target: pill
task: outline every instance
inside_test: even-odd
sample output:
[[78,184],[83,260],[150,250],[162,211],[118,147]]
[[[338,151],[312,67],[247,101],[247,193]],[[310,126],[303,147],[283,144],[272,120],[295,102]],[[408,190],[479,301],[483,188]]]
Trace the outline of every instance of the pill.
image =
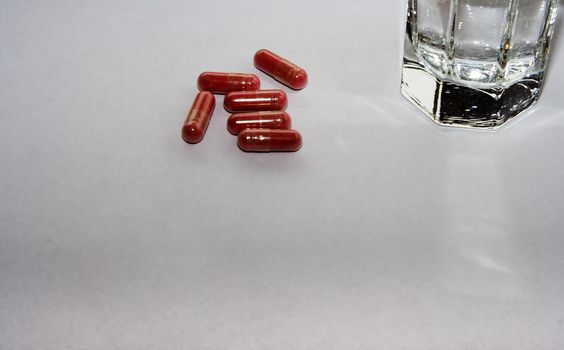
[[261,90],[257,91],[243,91],[231,92],[226,95],[224,99],[224,106],[226,110],[233,113],[246,112],[271,111],[279,111],[284,110],[287,106],[287,96],[285,92],[281,90]]
[[302,137],[297,131],[293,130],[256,129],[245,129],[238,134],[238,145],[243,151],[250,152],[270,152],[274,151],[279,152],[293,152],[299,150],[302,145]]
[[206,91],[198,93],[184,123],[182,130],[182,136],[185,141],[189,143],[199,143],[203,138],[214,110],[215,106],[215,99],[212,93]]
[[291,129],[291,119],[287,112],[281,111],[276,112],[264,112],[244,113],[234,114],[229,117],[227,123],[227,128],[230,133],[235,135],[239,134],[242,130],[251,128],[252,129]]
[[215,94],[225,94],[232,91],[254,91],[260,89],[260,80],[255,74],[231,73],[209,72],[203,72],[198,79],[198,88],[203,91],[208,91]]
[[302,89],[307,85],[308,79],[307,72],[303,69],[291,62],[266,49],[262,49],[257,52],[254,57],[254,63],[257,68],[283,84],[293,89],[298,90]]

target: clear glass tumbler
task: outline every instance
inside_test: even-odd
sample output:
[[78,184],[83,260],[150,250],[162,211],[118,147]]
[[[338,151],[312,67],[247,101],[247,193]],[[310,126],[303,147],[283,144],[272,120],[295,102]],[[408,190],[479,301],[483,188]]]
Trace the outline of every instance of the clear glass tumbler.
[[402,94],[439,124],[488,128],[496,128],[532,105],[538,100],[546,66],[559,0],[409,0],[406,38],[402,78]]

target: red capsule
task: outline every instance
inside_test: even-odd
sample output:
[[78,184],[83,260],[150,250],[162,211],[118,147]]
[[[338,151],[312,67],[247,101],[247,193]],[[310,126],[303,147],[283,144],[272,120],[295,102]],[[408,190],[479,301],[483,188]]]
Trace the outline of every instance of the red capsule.
[[291,118],[287,113],[283,111],[277,112],[264,112],[244,113],[234,114],[229,117],[227,123],[227,128],[230,133],[235,135],[239,134],[242,130],[251,128],[254,129],[291,129]]
[[254,63],[257,68],[283,84],[288,86],[293,89],[298,90],[302,89],[307,85],[308,79],[306,71],[293,63],[279,56],[272,52],[265,49],[262,49],[257,52],[254,57]]
[[201,91],[208,91],[217,94],[225,94],[232,91],[255,91],[260,89],[260,80],[255,74],[232,73],[204,72],[198,77],[198,86]]
[[269,111],[279,111],[284,110],[287,106],[287,96],[285,92],[281,90],[260,90],[258,91],[250,91],[244,92],[240,91],[236,92],[231,92],[227,94],[224,100],[224,106],[226,110],[233,113],[246,112]]
[[302,137],[297,131],[293,130],[254,129],[244,129],[238,136],[238,145],[243,151],[252,152],[270,152],[274,151],[279,152],[293,152],[299,150],[302,145]]
[[215,97],[209,92],[205,91],[198,93],[188,114],[182,129],[182,136],[185,141],[189,143],[199,143],[203,138],[214,110],[215,106]]

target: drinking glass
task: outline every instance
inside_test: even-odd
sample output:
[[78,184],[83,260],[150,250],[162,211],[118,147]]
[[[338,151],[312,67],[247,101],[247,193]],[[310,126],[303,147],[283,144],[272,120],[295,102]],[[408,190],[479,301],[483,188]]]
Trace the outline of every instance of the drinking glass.
[[448,125],[490,128],[498,127],[531,106],[538,100],[546,68],[559,0],[409,0],[405,48],[402,77],[402,94],[436,122],[442,125]]

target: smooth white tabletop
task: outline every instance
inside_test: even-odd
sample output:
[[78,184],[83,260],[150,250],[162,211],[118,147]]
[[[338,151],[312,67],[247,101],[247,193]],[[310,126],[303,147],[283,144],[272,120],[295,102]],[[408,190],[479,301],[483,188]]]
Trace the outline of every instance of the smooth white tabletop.
[[[2,0],[0,14],[0,350],[8,349],[228,349],[255,350],[272,349],[562,349],[564,345],[564,102],[564,27],[557,37],[542,99],[536,107],[497,133],[440,128],[399,95],[405,1],[266,1]],[[204,70],[258,73],[264,88],[280,88],[279,84],[254,69],[251,58],[259,48],[270,48],[308,69],[311,84],[301,92],[288,91],[294,126],[305,138],[302,151],[288,154],[251,154],[241,152],[224,126],[228,115],[221,107],[221,97],[204,141],[196,146],[182,142],[179,129],[196,93],[196,77]]]

